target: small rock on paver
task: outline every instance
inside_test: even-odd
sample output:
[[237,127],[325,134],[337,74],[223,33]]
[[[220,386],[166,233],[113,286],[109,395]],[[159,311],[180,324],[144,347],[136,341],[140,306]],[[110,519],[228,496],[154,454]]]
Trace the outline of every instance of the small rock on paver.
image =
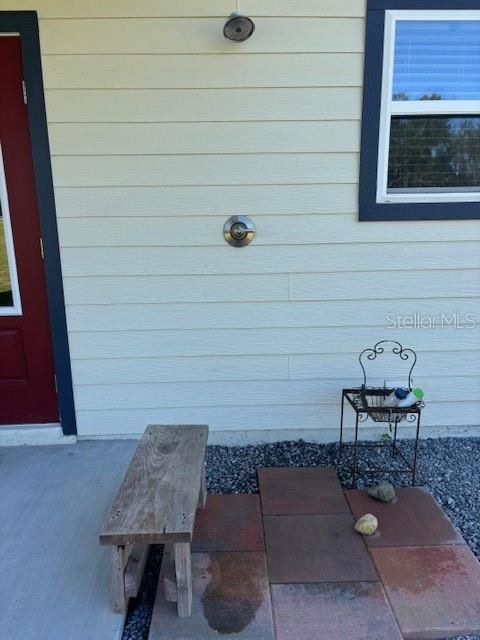
[[466,545],[452,545],[450,546],[382,548],[374,548],[370,550],[405,640],[439,640],[458,635],[480,635],[480,564]]
[[383,483],[378,485],[374,486],[368,488],[367,492],[370,496],[379,500],[383,502],[390,502],[396,497],[395,489],[391,483]]
[[357,532],[365,536],[369,536],[374,534],[378,528],[378,520],[373,514],[367,513],[359,518],[356,522],[354,527]]
[[272,585],[272,600],[277,640],[311,640],[324,638],[330,640],[403,640],[380,583],[376,582],[348,582],[342,583]]

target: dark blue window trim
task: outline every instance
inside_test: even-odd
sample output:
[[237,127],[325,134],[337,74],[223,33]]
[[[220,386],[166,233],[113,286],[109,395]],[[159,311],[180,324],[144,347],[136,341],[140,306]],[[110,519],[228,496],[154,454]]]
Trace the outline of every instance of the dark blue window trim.
[[37,199],[45,256],[44,261],[55,370],[56,374],[61,425],[64,435],[73,435],[77,433],[69,349],[60,258],[52,177],[42,74],[37,13],[33,11],[0,11],[0,33],[20,33],[24,76],[28,99],[28,111]]
[[368,0],[367,8],[362,128],[361,137],[359,196],[359,221],[388,220],[431,220],[480,219],[480,202],[419,203],[376,203],[379,133],[381,105],[385,10],[480,10],[480,0]]

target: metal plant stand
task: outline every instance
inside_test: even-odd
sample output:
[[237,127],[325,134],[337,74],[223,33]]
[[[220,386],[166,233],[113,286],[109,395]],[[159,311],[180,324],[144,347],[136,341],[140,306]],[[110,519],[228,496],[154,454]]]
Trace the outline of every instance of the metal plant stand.
[[[417,360],[416,354],[412,349],[404,348],[399,342],[382,340],[372,348],[366,349],[359,355],[359,360],[363,373],[363,385],[358,388],[346,388],[342,389],[339,449],[339,458],[343,456],[351,473],[352,479],[352,486],[356,487],[358,475],[358,468],[359,450],[363,448],[371,449],[390,448],[391,459],[396,461],[396,467],[373,467],[365,470],[365,474],[372,475],[382,475],[407,474],[411,475],[411,484],[415,486],[418,445],[419,440],[421,411],[424,405],[421,400],[414,405],[406,408],[395,407],[391,408],[384,406],[386,398],[392,393],[394,389],[383,387],[368,387],[365,366],[367,360],[374,360],[380,355],[384,353],[386,344],[391,345],[391,352],[406,361],[410,361],[411,365],[408,376],[408,390],[412,389],[412,372]],[[389,424],[393,437],[387,441],[371,443],[359,441],[360,425],[369,418],[376,422]],[[415,427],[415,437],[412,456],[409,460],[397,445],[398,424],[405,421]],[[352,443],[344,443],[344,409],[346,401],[355,412],[355,422],[354,439]]]

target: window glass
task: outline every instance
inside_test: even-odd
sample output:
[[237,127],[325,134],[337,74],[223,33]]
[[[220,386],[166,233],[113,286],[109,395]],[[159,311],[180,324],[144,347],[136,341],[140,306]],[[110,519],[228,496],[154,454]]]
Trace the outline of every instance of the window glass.
[[13,301],[11,281],[9,268],[5,234],[4,227],[4,219],[2,214],[1,203],[0,201],[0,307],[9,307],[13,306]]
[[480,183],[480,116],[459,117],[437,116],[420,117],[416,116],[401,116],[392,118],[391,124],[388,175],[388,191],[393,194],[397,190],[404,191],[408,189],[418,190],[425,188],[452,191],[478,190]]
[[10,223],[5,177],[3,162],[2,149],[0,144],[0,316],[11,315],[16,315],[19,310],[19,295],[12,235]]
[[480,20],[440,20],[436,21],[422,20],[399,20],[396,24],[393,82],[393,100],[480,100]]

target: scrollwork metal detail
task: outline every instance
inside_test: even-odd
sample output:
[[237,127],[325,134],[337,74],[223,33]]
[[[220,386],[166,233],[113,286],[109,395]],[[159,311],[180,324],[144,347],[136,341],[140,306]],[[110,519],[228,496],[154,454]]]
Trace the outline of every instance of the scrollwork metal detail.
[[363,374],[363,387],[367,388],[367,376],[365,366],[363,360],[374,360],[385,352],[385,344],[393,345],[390,350],[394,355],[398,355],[403,361],[409,361],[411,357],[413,360],[408,375],[408,389],[411,390],[412,386],[412,373],[417,361],[417,356],[415,351],[410,348],[404,348],[399,342],[392,340],[381,340],[375,344],[373,348],[367,348],[362,351],[359,356],[359,361]]

